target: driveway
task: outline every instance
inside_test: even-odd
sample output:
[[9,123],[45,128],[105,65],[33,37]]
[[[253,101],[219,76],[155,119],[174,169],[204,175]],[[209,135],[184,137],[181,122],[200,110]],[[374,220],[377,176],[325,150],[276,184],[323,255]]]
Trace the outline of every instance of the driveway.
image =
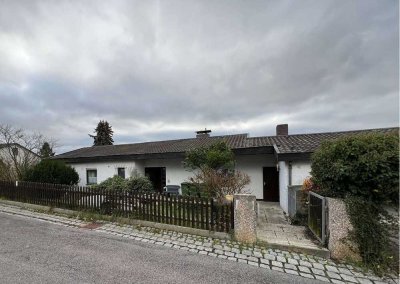
[[0,274],[2,283],[324,283],[271,270],[258,268],[243,264],[169,248],[136,241],[84,229],[66,227],[31,218],[0,213]]

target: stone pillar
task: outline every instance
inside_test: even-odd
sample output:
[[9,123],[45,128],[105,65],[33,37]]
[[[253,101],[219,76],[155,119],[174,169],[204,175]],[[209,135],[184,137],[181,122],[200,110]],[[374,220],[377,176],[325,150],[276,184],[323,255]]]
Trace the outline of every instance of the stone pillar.
[[356,250],[356,244],[349,240],[349,232],[353,230],[353,228],[346,210],[346,206],[343,200],[339,199],[331,198],[326,198],[328,207],[328,219],[327,225],[329,237],[328,244],[328,248],[330,251],[331,257],[338,260],[351,260],[357,262],[362,260],[360,254]]
[[256,210],[256,198],[254,195],[244,194],[235,194],[234,197],[234,231],[235,239],[241,242],[250,243],[255,243],[257,239],[256,230],[257,213]]

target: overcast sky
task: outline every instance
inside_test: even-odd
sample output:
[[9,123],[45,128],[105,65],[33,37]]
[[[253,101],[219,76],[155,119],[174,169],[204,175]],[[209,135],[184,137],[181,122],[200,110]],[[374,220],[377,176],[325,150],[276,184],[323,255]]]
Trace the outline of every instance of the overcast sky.
[[33,131],[38,131],[59,141],[58,153],[79,147],[92,145],[93,141],[90,137],[99,120],[106,120],[113,126],[115,144],[124,143],[194,137],[194,131],[207,127],[215,134],[247,133],[251,136],[274,135],[276,123],[289,123],[289,133],[316,132],[397,126],[399,113],[399,9],[397,0],[353,1],[342,0],[326,1],[120,1],[0,1],[0,123],[21,127]]

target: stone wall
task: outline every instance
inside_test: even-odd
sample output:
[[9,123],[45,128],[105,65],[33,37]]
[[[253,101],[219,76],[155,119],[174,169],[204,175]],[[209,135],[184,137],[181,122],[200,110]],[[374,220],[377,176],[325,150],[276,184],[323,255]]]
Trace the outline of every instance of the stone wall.
[[332,258],[340,260],[345,259],[356,261],[361,261],[361,258],[358,252],[355,251],[355,244],[348,239],[349,233],[353,228],[346,210],[346,206],[343,200],[339,199],[331,198],[326,198],[328,210],[327,230],[329,238],[328,241],[328,248],[330,251]]

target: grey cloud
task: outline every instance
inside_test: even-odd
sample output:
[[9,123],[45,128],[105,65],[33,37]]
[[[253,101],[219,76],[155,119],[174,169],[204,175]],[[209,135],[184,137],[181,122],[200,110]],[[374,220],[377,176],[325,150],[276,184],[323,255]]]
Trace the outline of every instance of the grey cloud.
[[71,1],[3,1],[0,13],[0,122],[19,125],[28,129],[37,130],[63,141],[61,150],[92,144],[87,134],[92,132],[99,119],[107,119],[113,127],[116,142],[143,141],[193,136],[196,129],[213,126],[213,133],[249,132],[252,136],[273,134],[275,124],[288,122],[292,132],[319,131],[393,126],[398,123],[398,57],[399,21],[397,1],[361,1],[354,1],[167,1],[114,1],[109,3],[98,1],[75,2]]

